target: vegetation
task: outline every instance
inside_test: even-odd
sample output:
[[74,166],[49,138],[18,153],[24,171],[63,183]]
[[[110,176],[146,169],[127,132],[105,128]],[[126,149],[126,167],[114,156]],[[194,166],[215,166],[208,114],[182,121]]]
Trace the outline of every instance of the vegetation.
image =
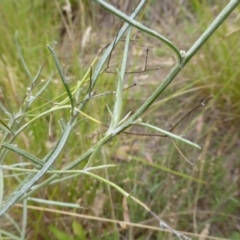
[[[1,142],[0,197],[2,210],[8,203],[10,208],[0,219],[1,239],[169,239],[190,237],[194,239],[239,239],[240,206],[239,199],[239,149],[238,117],[240,113],[239,98],[239,9],[235,9],[227,19],[189,62],[176,53],[173,46],[167,41],[161,43],[135,27],[125,35],[122,42],[113,41],[114,47],[107,45],[115,38],[121,37],[120,20],[92,1],[34,1],[28,4],[25,0],[13,1],[2,0],[0,4],[1,33],[0,50],[1,118]],[[137,20],[157,31],[172,41],[179,50],[188,50],[227,4],[194,1],[180,5],[167,0],[162,9],[155,1],[149,1],[140,11]],[[146,100],[175,66],[179,60],[184,68],[181,72],[159,97],[153,99],[154,103],[147,109]],[[119,8],[131,14],[135,6],[135,0]],[[169,131],[160,133],[145,127],[150,124]],[[202,147],[201,151],[188,145],[188,141],[196,143]],[[144,110],[137,116],[139,105]],[[159,229],[159,220],[162,225],[165,231]],[[49,162],[49,169],[42,170]],[[119,135],[112,138],[113,131]],[[97,67],[104,63],[103,69]],[[31,181],[34,186],[27,186]],[[128,60],[125,65],[123,59]],[[189,60],[192,56],[186,55]]]

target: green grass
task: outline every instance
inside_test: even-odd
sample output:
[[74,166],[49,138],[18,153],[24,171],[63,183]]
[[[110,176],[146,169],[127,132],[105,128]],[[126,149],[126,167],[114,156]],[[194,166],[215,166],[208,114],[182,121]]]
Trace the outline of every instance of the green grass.
[[[195,57],[192,64],[186,68],[178,82],[178,78],[172,85],[147,113],[143,116],[150,123],[167,130],[185,114],[210,94],[214,94],[215,98],[207,106],[181,124],[176,130],[176,134],[182,134],[185,128],[188,137],[202,146],[202,151],[193,149],[182,143],[176,142],[179,148],[190,161],[195,163],[194,168],[184,160],[168,138],[139,137],[122,134],[105,145],[93,165],[116,164],[115,168],[98,170],[98,174],[115,183],[142,201],[174,228],[191,233],[200,233],[209,222],[212,236],[232,239],[237,233],[235,226],[239,221],[237,214],[239,207],[237,184],[239,180],[236,169],[239,164],[239,152],[236,148],[236,144],[239,140],[234,123],[239,115],[238,79],[239,71],[238,62],[239,50],[238,31],[230,34],[231,30],[237,30],[239,20],[234,21],[234,14],[228,23],[224,24]],[[33,197],[66,202],[78,203],[85,209],[77,210],[70,210],[66,208],[47,206],[52,212],[28,209],[26,239],[80,239],[86,235],[86,239],[122,239],[122,235],[129,239],[171,239],[171,234],[140,227],[120,227],[109,220],[127,220],[128,216],[131,222],[158,227],[157,221],[133,201],[126,199],[116,190],[93,178],[84,175],[45,187]],[[37,82],[47,79],[57,69],[46,45],[55,40],[59,42],[56,48],[62,64],[67,63],[64,72],[69,79],[69,87],[74,87],[83,77],[92,60],[96,55],[96,49],[90,48],[85,66],[82,59],[80,66],[78,49],[72,54],[71,59],[61,58],[60,15],[53,2],[34,1],[31,5],[22,0],[17,2],[2,1],[0,13],[1,24],[0,59],[0,82],[2,91],[6,97],[1,95],[1,103],[8,111],[17,113],[26,94],[26,88],[30,86],[30,80],[19,58],[14,38],[16,30],[18,31],[18,41],[30,73],[33,77],[37,73],[39,65],[45,64]],[[49,114],[37,120],[24,130],[14,141],[19,147],[40,158],[44,157],[59,137],[61,133],[59,120],[68,117],[70,108]],[[77,158],[101,138],[106,129],[82,117],[82,121],[76,125],[55,165],[58,170]],[[59,102],[66,98],[66,94],[59,98],[65,91],[58,72],[40,97],[27,111],[23,124],[27,122],[33,117],[53,107],[50,101]],[[134,110],[155,87],[164,72],[150,72],[147,79],[157,79],[139,85],[124,93],[128,99],[123,106],[128,110]],[[110,118],[106,105],[112,106],[114,98],[112,95],[93,99],[89,102],[84,112],[108,125]],[[186,22],[184,32],[197,36],[206,28],[211,11],[205,5],[194,9],[196,23]],[[116,76],[104,73],[95,88],[98,94],[115,89]],[[116,153],[122,145],[132,145],[138,145],[136,150],[130,148],[127,154],[131,161],[116,160]],[[13,172],[7,171],[13,176],[5,180],[5,193],[10,194],[17,185],[19,180]],[[11,210],[9,214],[21,228],[22,209],[19,205]],[[27,161],[14,153],[9,153],[3,165]],[[206,182],[206,185],[171,173],[162,168],[169,169]],[[13,234],[19,235],[14,227],[2,224],[1,229]],[[98,207],[101,214],[95,214],[96,220],[88,220],[87,216],[92,216]],[[129,77],[129,85],[140,78],[134,75]],[[88,22],[87,17],[80,31],[82,33]],[[2,113],[1,120],[7,122],[9,118]],[[96,46],[100,39],[95,39],[90,45]],[[169,54],[161,53],[160,60],[166,56],[170,58]],[[83,92],[87,92],[88,82],[83,86]],[[71,213],[83,214],[86,216],[70,216]],[[29,205],[44,206],[29,201]],[[192,33],[197,24],[198,33]],[[116,48],[116,55],[122,50]],[[33,89],[37,92],[41,85]],[[66,210],[62,215],[59,210]],[[113,35],[117,31],[111,29]],[[15,123],[14,130],[19,127]],[[105,223],[102,218],[109,219]],[[81,7],[89,8],[87,4]],[[49,137],[49,128],[52,133]],[[81,164],[79,170],[85,165]],[[231,129],[231,135],[227,132]]]
[[[239,23],[239,16],[238,18],[239,11],[236,11],[216,32],[210,42],[209,40],[196,57],[192,67],[195,69],[194,74],[191,73],[191,77],[196,80],[201,79],[201,84],[210,85],[210,89],[216,100],[216,108],[219,107],[223,115],[220,117],[226,119],[227,122],[236,120],[239,113],[239,83],[238,79],[239,71],[238,64],[237,66],[239,51],[239,46],[238,35],[240,31],[238,27]],[[216,14],[221,8],[221,6],[215,6],[214,11],[199,6],[197,13],[198,29],[201,33],[208,24],[208,19],[213,19]],[[206,17],[202,17],[203,11]]]

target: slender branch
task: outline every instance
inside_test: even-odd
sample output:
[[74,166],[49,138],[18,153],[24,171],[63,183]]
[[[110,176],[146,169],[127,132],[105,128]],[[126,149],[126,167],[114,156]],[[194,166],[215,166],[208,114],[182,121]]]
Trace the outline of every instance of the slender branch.
[[185,57],[182,62],[182,67],[184,67],[187,63],[196,53],[208,39],[217,29],[238,5],[240,2],[240,0],[230,0],[228,4],[215,19],[212,23],[206,30],[198,39],[192,46],[188,51],[185,56]]
[[153,36],[154,37],[155,37],[166,44],[168,46],[174,51],[178,59],[179,62],[179,64],[182,58],[179,51],[170,40],[169,40],[155,31],[145,26],[132,18],[131,18],[116,8],[102,0],[94,0],[104,8],[106,9],[126,22],[148,34]]

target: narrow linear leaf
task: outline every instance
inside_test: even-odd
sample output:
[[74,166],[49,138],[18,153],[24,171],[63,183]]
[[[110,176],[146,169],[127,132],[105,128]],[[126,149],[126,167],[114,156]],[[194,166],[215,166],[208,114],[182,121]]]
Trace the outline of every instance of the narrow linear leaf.
[[[125,23],[117,35],[116,39],[113,40],[111,44],[110,44],[101,58],[95,68],[95,70],[92,77],[92,87],[94,87],[94,86],[103,67],[103,66],[107,60],[112,51],[113,47],[118,43],[130,25],[127,23]],[[132,19],[134,19],[138,14],[144,5],[146,1],[147,0],[141,0],[136,8],[129,18]]]
[[141,206],[146,210],[150,212],[150,208],[138,199],[133,196],[125,191],[125,190],[120,187],[116,184],[100,176],[90,172],[85,172],[83,173],[92,177],[113,187],[123,195],[126,197],[130,198],[131,199]]
[[[47,173],[50,174],[59,174],[57,175],[64,174],[70,174],[72,175],[79,174],[77,175],[82,174],[86,171],[88,171],[88,172],[97,170],[105,168],[114,167],[116,166],[114,165],[110,165],[110,164],[108,165],[102,165],[94,167],[90,167],[86,168],[83,170],[48,170]],[[28,172],[33,173],[37,173],[40,171],[37,169],[32,169],[15,166],[17,164],[15,164],[11,166],[1,165],[2,170],[10,170],[14,171],[27,173]],[[59,181],[63,181],[62,179]],[[22,163],[21,165],[23,165]]]
[[128,57],[129,47],[130,40],[132,27],[130,27],[127,33],[126,39],[125,42],[123,57],[121,66],[121,70],[120,73],[118,69],[116,69],[118,77],[118,82],[116,92],[116,98],[115,105],[113,113],[114,119],[114,129],[118,124],[121,116],[122,110],[122,105],[123,83],[126,70]]
[[98,144],[97,145],[93,152],[89,158],[88,162],[87,163],[84,168],[84,170],[86,170],[92,166],[93,160],[97,158],[98,157],[99,157],[102,144],[101,146],[101,142]]
[[31,81],[33,80],[31,79],[33,79],[31,74],[23,57],[22,53],[21,48],[18,41],[18,32],[16,31],[14,39],[15,39],[15,42],[17,49],[20,60],[22,62],[24,69],[28,76]]
[[172,138],[179,140],[183,142],[199,149],[200,149],[202,148],[198,145],[186,139],[172,133],[157,127],[149,124],[143,123],[138,123],[138,125],[144,126],[152,129],[162,133]]
[[14,205],[36,182],[44,175],[55,161],[61,152],[68,138],[72,128],[72,124],[67,124],[65,129],[54,149],[52,150],[51,154],[48,154],[45,160],[45,163],[43,167],[28,181],[23,181],[23,184],[21,188],[16,194],[10,196],[7,200],[5,204],[0,210],[0,217],[4,215],[8,209]]
[[118,123],[121,116],[122,108],[122,96],[123,82],[123,78],[121,74],[118,69],[116,69],[118,77],[118,80],[116,92],[116,102],[115,106],[116,106],[114,110],[116,110],[113,113],[113,117],[115,118],[114,125],[114,127],[117,126]]
[[[3,236],[9,237],[5,239],[17,240],[20,240],[19,236],[14,235],[8,231],[6,231],[2,229],[0,229],[0,234],[5,235]],[[3,239],[2,237],[1,239]]]
[[3,120],[2,121],[0,117],[0,122],[3,126],[0,125],[0,128],[4,131],[6,131],[13,134],[15,133],[6,125],[8,124],[5,124]]
[[[24,199],[29,197],[40,190],[41,189],[45,186],[48,185],[59,177],[59,174],[54,174],[54,175],[50,177],[44,181],[40,184],[39,185],[35,185],[31,190],[19,199],[20,201],[24,200]],[[80,163],[84,161],[92,154],[93,150],[93,148],[91,148],[81,156],[75,160],[65,167],[64,166],[64,170],[69,170],[75,167],[80,164]],[[108,140],[107,138],[106,141]]]
[[112,119],[108,132],[111,132],[119,123],[119,121],[121,117],[122,110],[122,106],[123,82],[126,70],[128,56],[129,46],[131,34],[131,30],[132,28],[130,27],[127,33],[127,37],[126,37],[124,50],[122,62],[121,66],[121,70],[120,72],[117,68],[116,70],[118,78],[116,92],[115,98],[115,102]]
[[[130,27],[127,33],[127,35],[125,41],[124,51],[123,56],[121,67],[121,71],[120,72],[122,73],[120,73],[122,81],[123,81],[125,74],[126,71],[128,58],[129,46],[131,38],[131,35],[132,27]],[[122,94],[122,90],[121,88],[121,92]]]
[[14,137],[21,133],[21,132],[33,122],[42,117],[57,110],[65,109],[70,108],[72,107],[69,105],[65,105],[63,106],[57,106],[53,107],[50,109],[38,115],[29,121],[20,128],[15,132],[15,136]]
[[[31,154],[19,148],[14,145],[6,143],[3,143],[2,146],[20,155],[21,156],[22,156],[28,159],[34,163],[35,164],[40,165],[38,166],[42,166],[46,163],[45,162]],[[50,169],[54,170],[54,169],[52,166]]]
[[72,208],[79,208],[77,209],[84,208],[80,206],[80,205],[72,203],[69,203],[57,201],[48,200],[36,198],[29,198],[26,200],[31,201],[43,204],[58,206]]
[[16,230],[18,234],[21,234],[21,230],[19,224],[19,222],[17,222],[17,218],[15,221],[14,216],[7,214],[5,214],[6,221],[8,221],[14,228],[15,226],[15,230]]
[[113,112],[109,129],[107,133],[107,134],[112,132],[113,129],[117,126],[121,115],[122,107],[122,87],[123,85],[121,75],[118,69],[116,69],[117,75],[118,75],[117,88],[115,97],[115,101],[114,108]]
[[[40,96],[41,93],[46,89],[50,82],[51,82],[52,78],[53,75],[49,77],[46,82],[43,86],[35,95],[36,96],[32,96],[32,98],[29,98],[27,102],[28,102],[28,107],[32,106],[31,105],[38,96]],[[40,74],[42,69],[41,68],[40,66],[39,71],[36,76],[37,79],[38,74]]]
[[88,115],[80,110],[76,108],[75,109],[75,110],[90,120],[99,124],[103,124],[101,122],[94,118]]
[[55,62],[56,65],[58,70],[64,86],[68,95],[72,109],[72,114],[74,111],[74,100],[70,89],[68,85],[63,72],[58,59],[56,54],[53,48],[49,45],[47,45],[48,48],[52,54],[54,58]]
[[130,115],[132,112],[131,111],[125,115],[126,116],[122,118],[121,121],[119,121],[118,125],[122,124],[126,119],[127,121],[127,119]]
[[175,45],[172,42],[162,35],[151,29],[147,27],[130,17],[125,14],[110,4],[105,1],[101,0],[93,0],[96,2],[113,14],[133,26],[150,35],[157,38],[158,39],[163,42],[171,48],[175,53],[178,59],[179,63],[180,63],[182,58],[179,51]]

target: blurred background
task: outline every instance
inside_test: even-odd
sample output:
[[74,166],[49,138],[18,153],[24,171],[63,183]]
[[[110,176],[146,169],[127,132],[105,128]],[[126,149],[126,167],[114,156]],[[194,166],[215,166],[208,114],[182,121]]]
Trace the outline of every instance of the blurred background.
[[[98,174],[112,181],[141,200],[173,228],[185,232],[194,239],[240,239],[240,143],[239,128],[240,106],[240,70],[239,66],[240,46],[240,11],[239,6],[206,43],[164,92],[142,117],[144,121],[166,130],[170,129],[189,112],[209,97],[214,97],[187,117],[172,131],[202,146],[201,151],[168,138],[122,134],[104,146],[95,165],[114,163],[117,167],[100,171]],[[52,76],[50,84],[29,110],[22,124],[52,107],[55,102],[60,102],[64,89],[53,60],[46,45],[54,46],[62,65],[70,87],[74,86],[82,79],[93,60],[107,44],[111,42],[118,32],[121,21],[103,9],[93,1],[85,0],[59,0],[49,1],[41,0],[25,1],[0,0],[0,86],[1,120],[8,122],[4,109],[14,114],[20,110],[31,81],[30,76],[35,76],[41,65],[42,69],[38,80],[39,84]],[[73,179],[48,186],[37,193],[34,197],[59,201],[78,203],[84,209],[78,210],[49,206],[28,202],[27,222],[25,239],[164,239],[176,239],[173,234],[156,230],[159,222],[134,202],[127,199],[114,189],[89,177],[81,176]],[[157,31],[170,40],[181,50],[187,51],[220,12],[229,1],[152,0],[147,2],[137,18],[143,24]],[[134,112],[155,89],[176,63],[170,48],[134,28],[130,47],[127,71],[124,88],[137,84],[124,91],[123,117],[130,111]],[[63,110],[43,117],[33,123],[20,134],[14,143],[26,151],[40,158],[44,157],[54,145],[61,133],[58,121],[69,117],[69,110]],[[60,169],[80,156],[98,141],[104,134],[106,129],[101,125],[83,120],[77,125],[61,155],[55,164],[56,168]],[[107,70],[100,77],[94,91],[99,94],[115,90],[116,78],[115,69],[121,59],[124,45],[124,40],[114,48]],[[106,124],[111,120],[106,105],[112,106],[115,98],[110,94],[91,100],[83,111]],[[22,221],[22,205],[18,204],[8,212],[8,217],[0,219],[1,230],[18,236]],[[131,14],[137,5],[138,1],[109,0],[108,2],[127,14]],[[4,177],[4,198],[10,195],[19,182],[18,176]],[[12,164],[25,161],[15,153],[9,153],[3,164]],[[138,127],[133,127],[127,130],[133,133],[153,134],[154,132]],[[138,226],[121,224],[113,220],[119,220],[139,224]],[[29,74],[24,69],[20,56],[25,59]],[[32,92],[37,92],[37,85]],[[1,140],[4,133],[0,133]]]

